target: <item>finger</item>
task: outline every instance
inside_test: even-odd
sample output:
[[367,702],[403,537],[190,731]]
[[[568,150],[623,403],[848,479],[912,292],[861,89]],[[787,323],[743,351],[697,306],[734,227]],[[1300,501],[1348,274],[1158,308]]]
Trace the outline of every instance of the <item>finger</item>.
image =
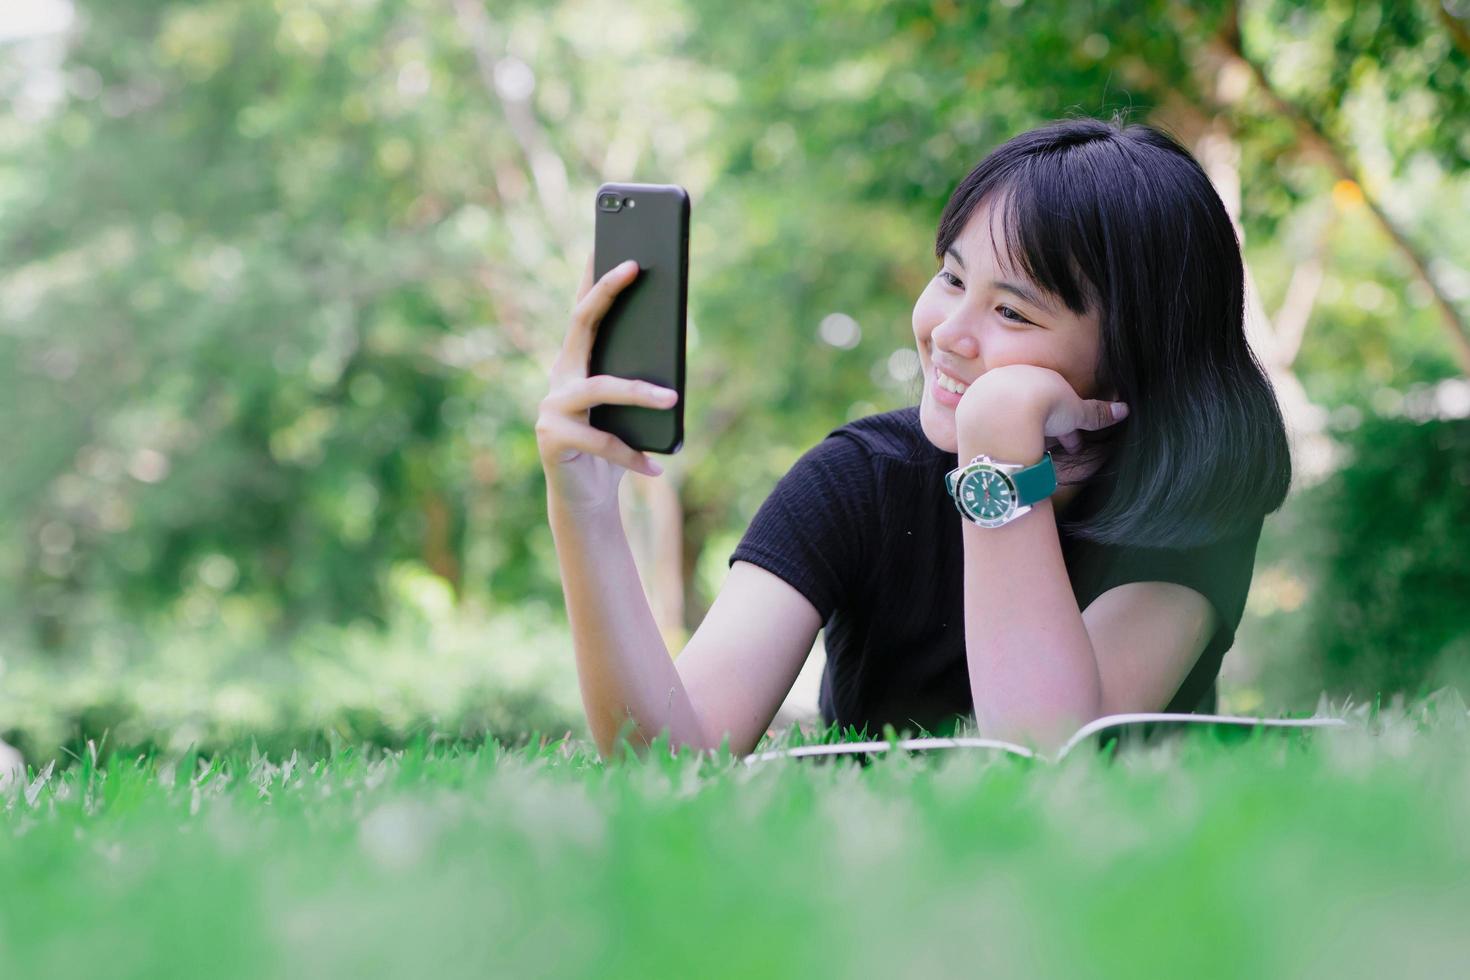
[[574,308],[562,352],[562,367],[567,370],[585,372],[594,337],[601,320],[610,307],[615,297],[636,277],[638,269],[636,261],[628,260],[603,275],[578,302]]
[[549,416],[537,426],[543,453],[560,463],[566,462],[577,453],[586,453],[598,456],[626,469],[652,476],[663,472],[646,454],[635,450],[612,434],[563,417]]
[[1083,429],[1096,430],[1114,425],[1127,416],[1127,405],[1122,402],[1111,402],[1103,400],[1089,400],[1084,402],[1078,427]]
[[607,375],[597,375],[591,377],[572,380],[552,391],[543,401],[543,406],[563,416],[581,415],[595,405],[604,404],[637,405],[654,408],[669,408],[678,402],[677,391],[644,381]]
[[1076,453],[1080,451],[1083,445],[1083,441],[1079,433],[1075,431],[1060,436],[1059,440],[1064,450],[1069,454]]

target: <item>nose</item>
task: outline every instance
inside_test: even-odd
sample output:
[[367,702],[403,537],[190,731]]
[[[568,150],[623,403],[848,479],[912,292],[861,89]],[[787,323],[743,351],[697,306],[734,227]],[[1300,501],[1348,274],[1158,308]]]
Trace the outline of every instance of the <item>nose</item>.
[[956,311],[934,329],[931,336],[934,345],[952,354],[954,358],[969,361],[977,359],[980,352],[975,329],[967,323],[967,317],[960,311]]

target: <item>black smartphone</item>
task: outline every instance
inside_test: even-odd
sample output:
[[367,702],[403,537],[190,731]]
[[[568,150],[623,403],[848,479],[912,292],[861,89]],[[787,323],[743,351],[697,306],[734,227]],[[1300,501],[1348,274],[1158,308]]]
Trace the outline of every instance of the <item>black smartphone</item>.
[[589,360],[589,375],[605,374],[648,381],[677,391],[680,397],[670,409],[604,404],[590,409],[589,424],[615,435],[635,450],[671,454],[682,446],[685,399],[686,331],[690,203],[687,193],[680,186],[608,183],[597,189],[593,277],[599,278],[624,261],[634,259],[640,270],[633,282],[618,295],[597,329]]

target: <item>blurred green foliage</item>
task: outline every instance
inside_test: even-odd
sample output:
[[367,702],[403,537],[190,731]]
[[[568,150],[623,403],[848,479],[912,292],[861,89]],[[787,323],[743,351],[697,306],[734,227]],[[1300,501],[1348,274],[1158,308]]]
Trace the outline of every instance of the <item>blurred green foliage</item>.
[[[706,0],[650,0],[621,4],[387,0],[81,0],[65,35],[0,47],[0,628],[10,687],[27,670],[64,690],[100,656],[167,673],[163,652],[190,636],[209,677],[251,650],[267,672],[310,634],[339,651],[368,634],[397,649],[401,569],[442,580],[464,622],[481,625],[562,602],[531,423],[591,243],[593,190],[602,179],[683,183],[694,197],[687,446],[669,470],[681,496],[691,626],[717,589],[727,550],[779,475],[813,442],[847,419],[914,401],[910,305],[933,271],[933,226],[950,189],[989,148],[1017,131],[1061,115],[1125,113],[1177,126],[1219,127],[1237,149],[1245,250],[1267,309],[1279,306],[1294,268],[1321,250],[1326,273],[1295,368],[1305,391],[1329,410],[1373,411],[1407,388],[1460,373],[1430,294],[1363,206],[1364,190],[1397,220],[1455,302],[1470,296],[1470,127],[1465,80],[1470,58],[1434,4],[1324,4],[1271,0],[1246,4],[858,2],[734,5]],[[1361,190],[1339,179],[1294,121],[1228,58],[1238,48],[1361,174]],[[1261,634],[1260,658],[1311,659]]]
[[1313,602],[1314,638],[1325,686],[1333,690],[1404,690],[1418,693],[1445,683],[1470,681],[1470,482],[1470,419],[1415,421],[1371,416],[1347,436],[1351,459],[1322,489],[1319,518],[1331,532],[1331,546]]
[[274,753],[363,741],[398,747],[415,737],[478,740],[491,737],[516,745],[532,729],[557,737],[585,732],[570,639],[561,611],[532,601],[513,612],[489,616],[480,610],[458,608],[445,582],[412,563],[401,563],[387,573],[388,626],[312,624],[283,639],[273,638],[248,604],[227,606],[219,618],[193,627],[103,635],[65,657],[12,657],[0,684],[0,733],[35,761],[82,751],[90,738],[118,752],[211,752],[246,739]]

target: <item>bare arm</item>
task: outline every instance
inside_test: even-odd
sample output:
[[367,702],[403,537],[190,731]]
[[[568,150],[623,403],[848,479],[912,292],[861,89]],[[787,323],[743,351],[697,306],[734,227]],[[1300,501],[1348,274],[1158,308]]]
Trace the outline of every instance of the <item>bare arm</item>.
[[[963,522],[966,648],[977,719],[985,733],[1054,750],[1075,729],[1104,713],[1163,709],[1212,637],[1216,623],[1211,604],[1196,590],[1167,582],[1137,582],[1113,587],[1080,612],[1061,552],[1053,501],[1049,498],[1034,504],[1031,513],[997,529]],[[1042,456],[1047,435],[1075,440],[1074,428],[1101,429],[1115,423],[1106,402],[1079,398],[1060,376],[1025,364],[998,368],[970,387],[957,410],[961,461],[982,452],[1010,461],[1034,462]],[[1026,382],[1042,385],[1040,401],[1028,401]],[[1054,378],[1064,388],[1055,396],[1044,393]]]
[[676,662],[691,698],[698,706],[705,730],[716,744],[728,733],[732,753],[745,754],[753,750],[791,689],[811,649],[822,622],[819,612],[804,595],[778,576],[754,564],[736,560],[712,606]]
[[632,721],[627,735],[631,744],[644,747],[666,726],[672,745],[714,750],[728,734],[730,750],[739,755],[752,750],[777,712],[810,651],[821,623],[818,612],[799,591],[763,568],[737,561],[707,614],[676,661],[671,660],[648,605],[616,507],[603,516],[577,515],[549,500],[552,523],[575,650],[580,688],[589,726],[603,758],[609,757],[620,729]]
[[548,517],[555,542],[572,633],[581,693],[590,729],[604,759],[612,754],[620,731],[636,746],[646,746],[659,731],[667,727],[672,745],[714,749],[728,733],[733,751],[748,751],[758,741],[796,677],[821,623],[816,609],[797,590],[766,570],[738,561],[710,611],[675,664],[669,656],[642,589],[617,506],[617,485],[627,468],[657,476],[649,459],[613,436],[588,425],[588,411],[594,404],[611,403],[667,407],[674,403],[651,384],[608,376],[586,377],[588,358],[595,330],[616,294],[632,280],[637,269],[619,267],[593,286],[589,261],[564,347],[551,371],[551,390],[542,401],[536,424],[538,446],[547,478]]
[[548,510],[557,552],[575,652],[580,689],[589,727],[603,757],[609,758],[620,730],[631,718],[632,728],[627,734],[631,743],[645,746],[666,725],[673,745],[711,746],[656,625],[640,581],[615,501],[605,509],[577,513],[549,492]]
[[[985,735],[1022,742],[1049,751],[1062,744],[1071,732],[1100,714],[1103,684],[1091,638],[1071,587],[1060,544],[1052,499],[1046,498],[1033,505],[1031,512],[999,528],[984,528],[962,520],[966,649],[977,722]],[[1082,412],[1107,405],[1093,401],[1083,402],[1060,375],[1025,365],[1012,365],[989,372],[967,390],[956,410],[958,458],[963,463],[984,452],[1004,461],[1034,463],[1043,456],[1047,434],[1075,439],[1074,427],[1102,428],[1114,421],[1095,412],[1084,419]],[[1051,417],[1050,407],[1055,401],[1074,411],[1056,423]],[[1051,394],[1052,379],[1064,389],[1066,398]]]

